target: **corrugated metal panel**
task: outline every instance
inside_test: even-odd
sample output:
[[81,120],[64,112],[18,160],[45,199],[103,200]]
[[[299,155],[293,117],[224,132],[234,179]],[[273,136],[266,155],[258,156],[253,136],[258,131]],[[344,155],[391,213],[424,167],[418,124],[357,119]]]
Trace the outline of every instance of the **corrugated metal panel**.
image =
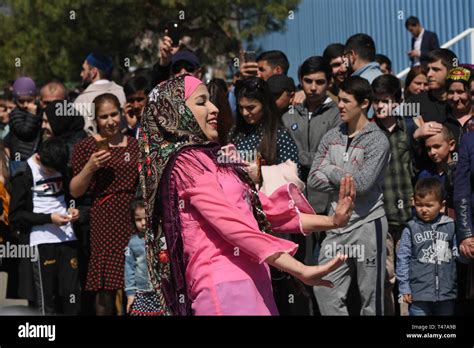
[[[286,53],[290,61],[290,70],[289,75],[296,79],[298,66],[308,57],[314,55],[322,55],[323,50],[328,44],[336,42],[344,43],[349,36],[361,32],[371,35],[375,41],[377,52],[389,56],[392,62],[394,72],[398,72],[410,65],[406,52],[410,49],[411,35],[405,28],[405,20],[411,15],[417,16],[426,29],[437,33],[441,44],[446,42],[466,29],[474,27],[474,0],[302,0],[293,20],[288,19],[286,33],[270,33],[256,41],[257,46],[263,50],[278,49]],[[461,62],[474,62],[474,57],[470,57],[470,43],[468,37],[451,47],[458,56]]]

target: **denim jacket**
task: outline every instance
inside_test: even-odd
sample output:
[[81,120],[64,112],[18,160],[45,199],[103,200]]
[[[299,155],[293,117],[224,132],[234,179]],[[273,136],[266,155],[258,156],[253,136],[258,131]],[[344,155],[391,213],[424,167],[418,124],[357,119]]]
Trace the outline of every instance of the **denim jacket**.
[[401,294],[412,294],[414,301],[442,301],[456,299],[457,295],[457,275],[455,259],[459,257],[457,247],[454,221],[441,213],[434,221],[424,222],[416,217],[409,221],[402,235],[397,260],[396,274],[399,281],[399,289]]
[[152,286],[149,277],[146,258],[145,241],[143,235],[138,234],[134,234],[130,239],[128,246],[125,250],[125,267],[124,271],[125,279],[125,292],[127,296],[134,295],[136,291],[152,291]]

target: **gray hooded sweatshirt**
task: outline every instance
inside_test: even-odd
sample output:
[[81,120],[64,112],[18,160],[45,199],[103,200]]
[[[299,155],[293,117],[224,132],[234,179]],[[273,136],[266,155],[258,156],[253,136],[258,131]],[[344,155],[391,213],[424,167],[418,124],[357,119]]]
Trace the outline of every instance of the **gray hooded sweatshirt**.
[[[336,104],[328,97],[321,106],[312,113],[310,113],[304,104],[299,104],[285,113],[282,117],[284,124],[293,138],[298,148],[298,153],[304,180],[306,180],[306,176],[310,169],[322,138],[330,130],[340,125],[342,121],[339,115],[339,111]],[[316,192],[307,186],[307,196],[310,203],[315,210],[319,213],[325,212],[328,200],[328,195]]]
[[347,173],[353,176],[356,188],[355,207],[347,226],[331,231],[337,233],[346,233],[366,223],[385,216],[382,185],[386,168],[390,157],[390,146],[388,138],[375,123],[368,123],[353,139],[348,149],[347,124],[343,123],[338,127],[331,130],[323,137],[312,165],[308,179],[308,186],[319,192],[329,193],[330,214],[334,213],[338,200],[340,181]]

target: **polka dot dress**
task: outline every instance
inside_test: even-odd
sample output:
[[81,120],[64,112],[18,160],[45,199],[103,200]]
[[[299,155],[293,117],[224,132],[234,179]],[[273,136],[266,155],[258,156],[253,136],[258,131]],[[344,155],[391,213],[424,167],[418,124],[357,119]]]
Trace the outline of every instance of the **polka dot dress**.
[[[286,128],[279,128],[277,132],[277,164],[286,162],[289,159],[298,165],[299,169],[299,164],[298,149],[296,144],[289,133]],[[231,141],[236,147],[240,151],[252,151],[258,148],[262,138],[262,133],[261,128],[256,128],[254,132],[247,134],[240,133],[235,136]]]
[[[90,237],[91,256],[89,264],[85,291],[97,291],[101,289],[112,290],[124,289],[124,255],[123,251],[127,245],[130,237],[135,232],[130,212],[130,208],[138,183],[138,142],[133,138],[127,136],[127,147],[111,147],[111,158],[105,167],[98,170],[94,175],[89,186],[89,190],[93,200],[90,217],[91,232]],[[98,151],[94,137],[89,137],[77,144],[74,149],[72,163],[74,177],[81,171],[89,159],[92,153]]]
[[130,313],[131,316],[148,316],[163,315],[163,312],[159,306],[160,302],[156,293],[154,292],[145,292],[137,291],[135,295],[134,301],[131,308]]

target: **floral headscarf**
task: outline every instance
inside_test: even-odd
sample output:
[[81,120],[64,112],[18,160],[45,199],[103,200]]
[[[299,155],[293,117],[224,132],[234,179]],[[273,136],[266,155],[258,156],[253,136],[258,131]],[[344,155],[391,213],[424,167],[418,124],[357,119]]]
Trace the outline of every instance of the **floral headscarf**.
[[[173,245],[166,246],[166,242],[170,243],[161,229],[161,222],[163,205],[173,203],[162,201],[159,196],[159,186],[169,160],[182,149],[187,146],[199,145],[207,147],[215,144],[207,140],[191,111],[185,104],[185,77],[181,76],[164,82],[154,88],[150,93],[142,117],[142,125],[141,136],[139,140],[140,153],[139,162],[140,182],[146,209],[146,245],[150,279],[163,307],[163,314],[175,314],[176,310],[168,305],[176,299],[164,298],[169,295],[162,285],[167,284],[175,288],[184,286],[183,292],[183,296],[186,296],[185,285],[178,276],[177,281],[182,284],[171,284],[176,281],[171,277],[171,265],[173,261]],[[171,239],[179,239],[178,235]],[[176,207],[170,207],[171,210]],[[171,242],[175,244],[176,240]]]
[[[145,235],[148,266],[151,282],[160,302],[163,315],[191,315],[191,304],[187,294],[185,279],[185,268],[179,216],[177,191],[170,177],[174,162],[181,151],[191,147],[207,152],[216,160],[219,145],[207,139],[189,108],[185,104],[186,95],[190,95],[185,86],[185,75],[161,83],[150,92],[142,117],[142,128],[139,143],[140,151],[139,164],[140,180],[146,212],[146,230]],[[271,233],[271,227],[264,213],[256,191],[251,180],[243,170],[236,168],[238,176],[250,186],[251,199],[255,217],[262,231]]]

